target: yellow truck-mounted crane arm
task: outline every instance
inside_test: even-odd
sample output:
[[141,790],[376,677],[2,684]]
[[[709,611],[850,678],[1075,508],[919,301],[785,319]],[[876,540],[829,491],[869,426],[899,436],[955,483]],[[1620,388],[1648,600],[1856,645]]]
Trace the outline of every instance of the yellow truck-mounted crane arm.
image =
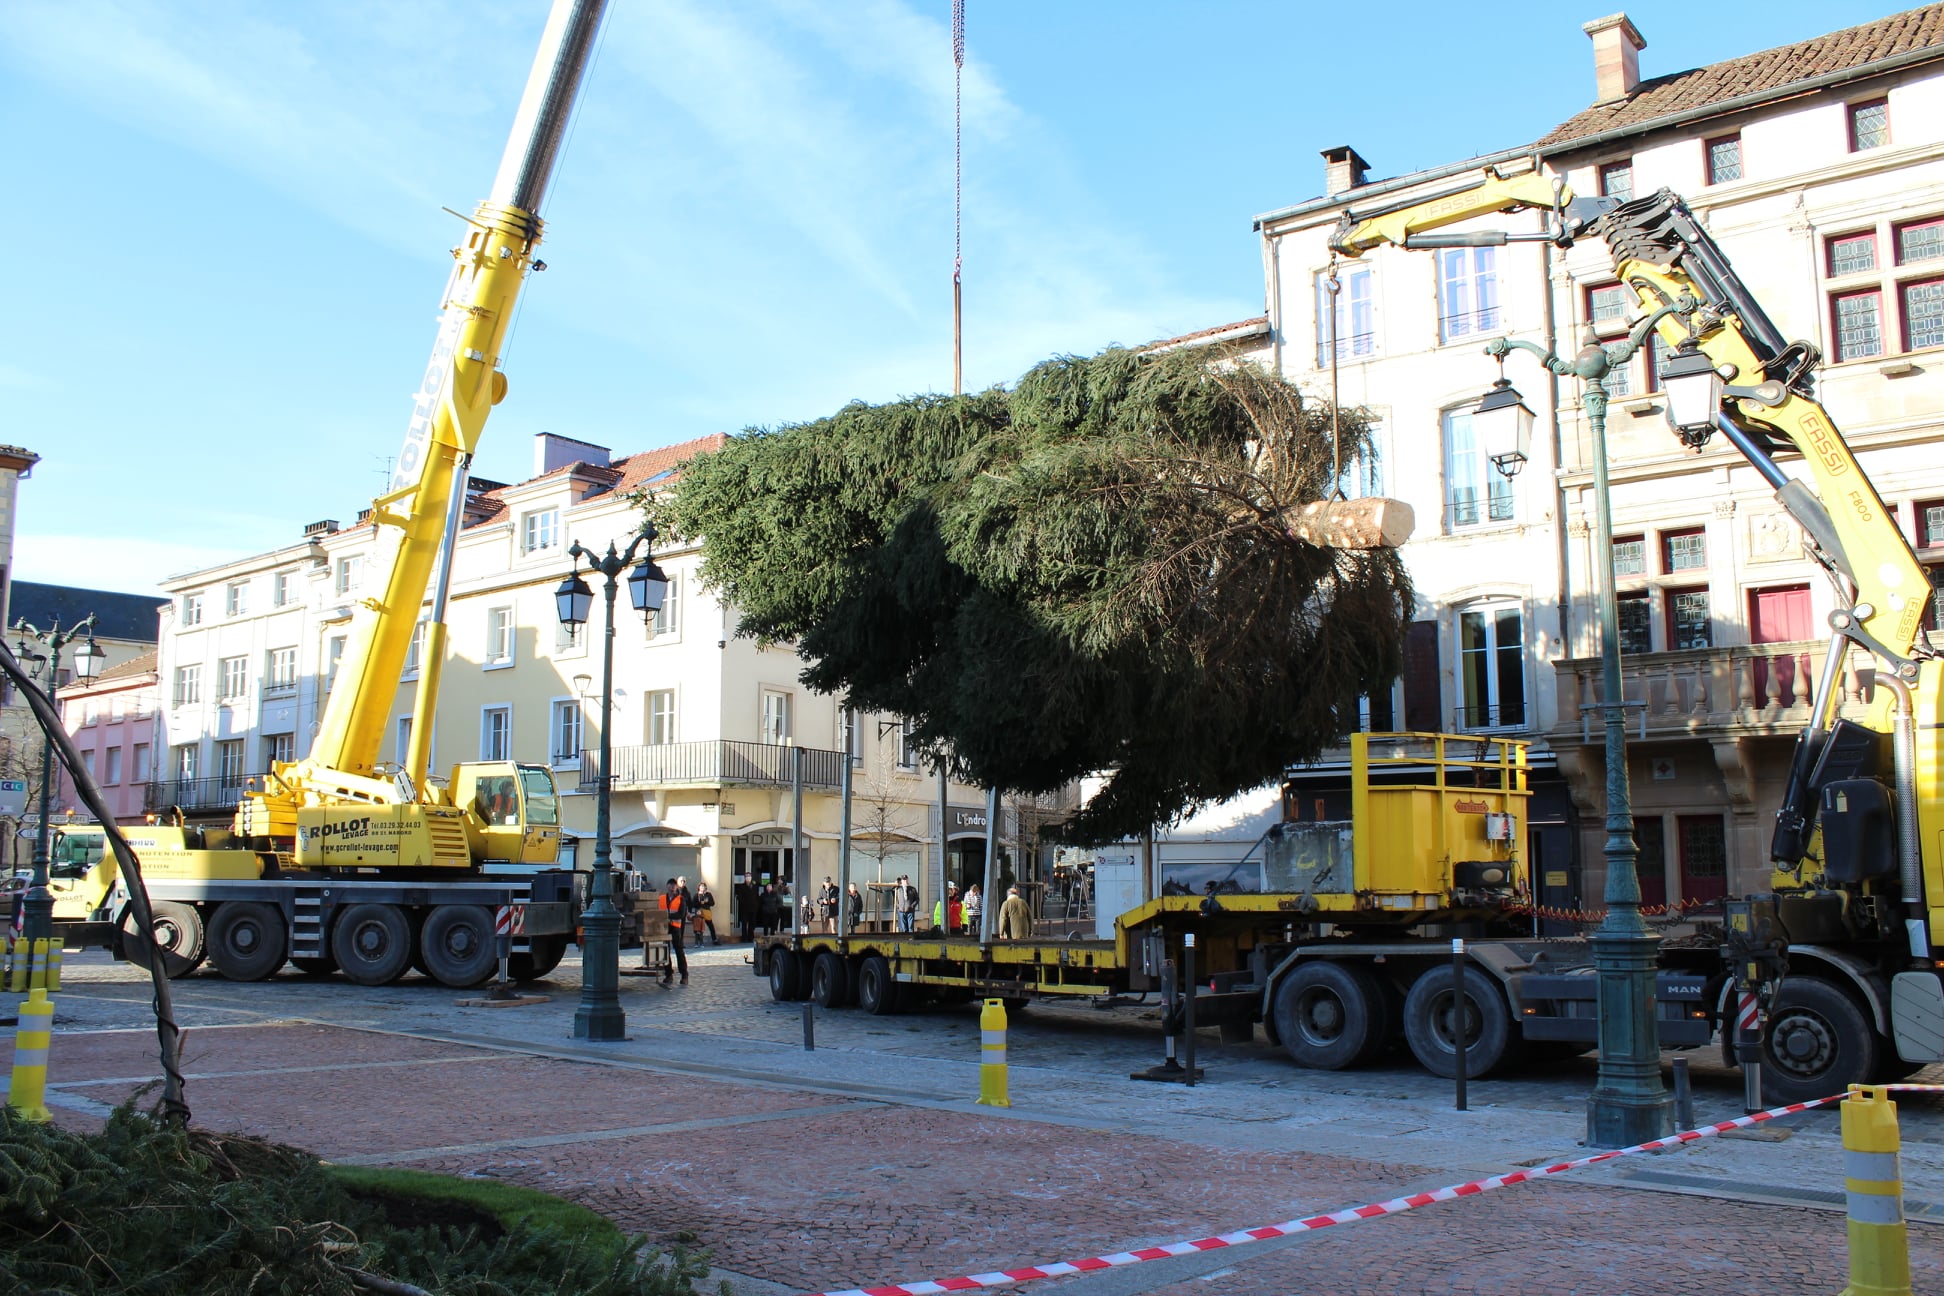
[[[426,799],[432,717],[445,645],[444,615],[453,554],[463,510],[467,470],[491,408],[505,396],[507,384],[498,366],[519,294],[530,271],[545,267],[533,258],[543,230],[539,212],[606,6],[606,0],[555,0],[491,194],[471,216],[444,294],[439,327],[388,492],[373,502],[376,545],[368,567],[376,591],[356,606],[345,650],[308,756],[274,770],[268,790],[252,794],[239,811],[238,829],[244,836],[282,838],[294,832],[298,807],[336,801],[386,803]],[[432,602],[420,651],[420,676],[402,779],[377,778],[377,761],[410,647],[428,597]]]
[[[1814,373],[1821,356],[1812,343],[1786,341],[1681,198],[1667,190],[1625,204],[1609,198],[1575,199],[1566,185],[1532,173],[1511,177],[1489,170],[1482,179],[1441,195],[1356,214],[1346,210],[1329,242],[1334,253],[1355,258],[1385,244],[1410,249],[1494,245],[1545,238],[1564,247],[1589,234],[1606,240],[1617,274],[1646,314],[1690,300],[1694,306],[1665,313],[1655,327],[1674,357],[1719,380],[1718,402],[1699,424],[1676,424],[1685,443],[1698,450],[1716,430],[1728,437],[1809,536],[1814,555],[1833,574],[1840,605],[1810,724],[1798,742],[1770,853],[1782,866],[1798,866],[1814,846],[1820,787],[1845,775],[1822,768],[1825,751],[1835,753],[1836,677],[1851,643],[1874,653],[1892,676],[1878,692],[1868,728],[1892,732],[1897,824],[1896,866],[1914,958],[1932,957],[1927,932],[1944,925],[1944,907],[1929,908],[1925,897],[1944,897],[1944,770],[1944,663],[1918,633],[1932,587],[1908,542],[1829,414],[1814,397]],[[1554,213],[1546,234],[1435,230],[1491,212],[1537,208]],[[1787,451],[1800,454],[1807,476],[1793,478],[1776,460]]]

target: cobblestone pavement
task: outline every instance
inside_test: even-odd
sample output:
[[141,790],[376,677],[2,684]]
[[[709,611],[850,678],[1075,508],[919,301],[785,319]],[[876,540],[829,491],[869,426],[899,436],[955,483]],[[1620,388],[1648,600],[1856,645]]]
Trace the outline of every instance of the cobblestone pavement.
[[[1472,1112],[1451,1111],[1450,1087],[1402,1061],[1349,1073],[1298,1072],[1267,1044],[1222,1045],[1207,1031],[1197,1041],[1208,1081],[1193,1089],[1130,1083],[1161,1051],[1151,1008],[1034,1007],[1011,1026],[1012,1110],[976,1107],[978,1026],[972,1007],[881,1019],[853,1011],[815,1015],[815,1051],[804,1051],[802,1006],[773,1004],[736,947],[695,952],[689,987],[623,980],[630,1039],[589,1045],[570,1036],[579,978],[571,962],[550,980],[551,1002],[512,1009],[456,1008],[459,995],[415,978],[377,990],[286,974],[262,985],[235,985],[205,974],[176,983],[191,1106],[200,1124],[298,1142],[332,1159],[501,1177],[576,1198],[661,1241],[691,1233],[746,1296],[927,1278],[1091,1255],[1284,1220],[1578,1154],[1592,1061],[1472,1083]],[[1839,1145],[1833,1117],[1814,1113],[1777,1137],[1724,1140],[1313,1234],[1033,1285],[1068,1296],[1216,1296],[1260,1292],[1835,1292],[1845,1279]],[[69,959],[50,1071],[55,1119],[85,1127],[156,1074],[147,989],[133,969],[83,955]],[[1902,1104],[1914,1266],[1934,1275],[1944,1257],[1944,1200],[1944,1103],[1916,1096]],[[1696,1107],[1703,1122],[1739,1113],[1739,1080],[1697,1053]]]

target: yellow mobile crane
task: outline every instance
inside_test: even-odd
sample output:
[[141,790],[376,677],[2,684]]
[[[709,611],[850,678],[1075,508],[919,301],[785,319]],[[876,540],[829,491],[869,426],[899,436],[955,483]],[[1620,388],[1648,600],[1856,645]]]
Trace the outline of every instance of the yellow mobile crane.
[[[1732,978],[1762,982],[1769,1001],[1762,1061],[1767,1096],[1786,1101],[1833,1092],[1845,1083],[1899,1075],[1944,1057],[1944,950],[1936,939],[1944,919],[1944,665],[1919,628],[1932,588],[1903,534],[1813,389],[1820,353],[1811,343],[1785,340],[1681,198],[1667,190],[1632,201],[1575,197],[1563,183],[1533,171],[1512,176],[1489,170],[1471,184],[1435,197],[1344,216],[1330,242],[1334,252],[1353,258],[1381,245],[1423,250],[1544,239],[1563,247],[1588,236],[1606,241],[1619,281],[1632,291],[1644,316],[1667,310],[1653,326],[1670,353],[1662,372],[1669,424],[1697,452],[1718,432],[1749,462],[1808,536],[1808,549],[1836,587],[1829,649],[1806,730],[1798,738],[1771,845],[1771,890],[1731,902],[1720,949],[1662,949],[1661,968],[1707,976],[1718,1020]],[[1526,980],[1521,1019],[1529,1036],[1588,1016],[1589,977]],[[1878,687],[1864,722],[1839,717],[1838,673],[1854,648],[1875,657]],[[1546,230],[1517,233],[1439,230],[1484,215],[1523,209],[1547,212]],[[1777,459],[1799,454],[1805,476],[1791,476]]]
[[[193,969],[206,955],[225,976],[246,981],[269,977],[288,959],[310,972],[339,969],[359,984],[389,983],[415,965],[450,986],[476,985],[494,970],[496,909],[517,905],[523,917],[513,959],[515,974],[540,975],[558,963],[575,928],[572,874],[557,869],[559,805],[550,769],[506,761],[456,765],[443,788],[428,778],[430,740],[446,641],[445,610],[469,467],[488,415],[508,389],[498,365],[510,322],[541,237],[540,209],[607,0],[555,0],[491,194],[469,218],[442,301],[441,321],[389,489],[373,503],[376,545],[371,564],[383,588],[356,608],[344,657],[307,757],[275,765],[263,789],[247,793],[228,833],[178,823],[129,829],[155,904],[158,945],[172,976]],[[64,831],[53,869],[57,919],[116,922],[121,913],[112,858],[103,854],[100,829]],[[381,768],[377,758],[412,639],[429,598],[408,749],[401,767]]]

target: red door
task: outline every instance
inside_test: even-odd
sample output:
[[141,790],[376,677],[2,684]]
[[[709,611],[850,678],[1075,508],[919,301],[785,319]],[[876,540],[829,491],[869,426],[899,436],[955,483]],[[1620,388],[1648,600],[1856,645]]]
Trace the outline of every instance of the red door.
[[[1749,594],[1750,643],[1755,645],[1803,642],[1818,637],[1812,625],[1810,587],[1806,584],[1753,590]],[[1777,685],[1774,691],[1781,705],[1786,706],[1793,702],[1797,661],[1794,654],[1781,654],[1768,658],[1756,657],[1753,664],[1758,701],[1769,697],[1768,682],[1772,666]]]
[[1725,835],[1725,822],[1721,815],[1679,816],[1678,822],[1681,898],[1689,909],[1702,905],[1717,905],[1725,898],[1727,891]]
[[1663,911],[1666,904],[1666,886],[1664,820],[1657,816],[1635,817],[1636,869],[1643,910]]

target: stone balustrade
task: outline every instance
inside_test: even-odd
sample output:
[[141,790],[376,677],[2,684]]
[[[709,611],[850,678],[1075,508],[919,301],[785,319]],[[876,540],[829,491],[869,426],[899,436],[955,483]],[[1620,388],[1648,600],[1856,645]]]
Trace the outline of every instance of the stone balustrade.
[[[1623,692],[1630,734],[1649,736],[1731,730],[1744,733],[1793,733],[1807,724],[1811,694],[1818,681],[1828,649],[1826,640],[1662,652],[1622,657]],[[1596,657],[1557,662],[1558,722],[1553,732],[1556,740],[1598,741],[1603,721],[1598,709],[1603,700],[1601,660]],[[1838,677],[1842,714],[1857,719],[1869,705],[1874,687],[1874,669],[1861,653],[1853,652]]]

